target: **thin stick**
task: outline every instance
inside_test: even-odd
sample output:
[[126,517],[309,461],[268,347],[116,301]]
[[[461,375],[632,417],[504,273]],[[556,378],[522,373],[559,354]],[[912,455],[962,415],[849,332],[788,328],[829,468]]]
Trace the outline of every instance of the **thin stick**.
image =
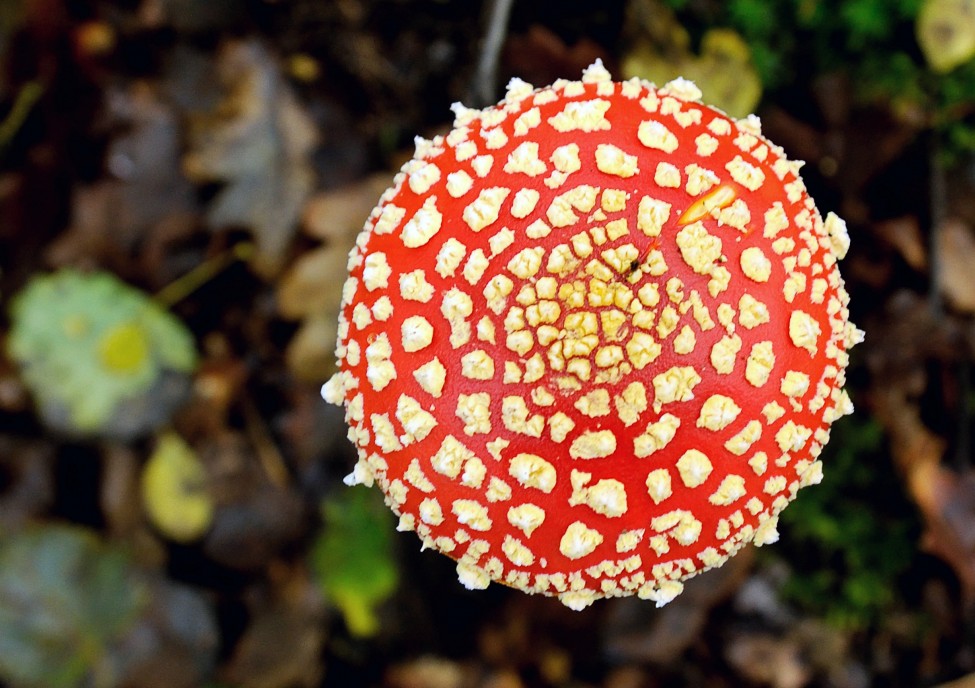
[[483,107],[496,100],[495,93],[499,59],[506,35],[511,11],[515,0],[491,0],[487,32],[484,39],[480,58],[471,89],[471,104],[478,107]]
[[219,273],[238,260],[246,261],[254,254],[254,245],[248,242],[242,242],[234,245],[231,249],[201,263],[163,288],[155,294],[154,300],[167,309],[178,303],[212,279]]
[[929,275],[930,283],[928,295],[928,304],[933,314],[941,314],[943,306],[940,290],[940,283],[942,270],[939,257],[940,243],[940,236],[943,226],[948,214],[948,197],[946,176],[942,160],[939,137],[936,130],[932,135],[932,141],[929,160],[930,169],[929,174],[931,228],[929,242]]
[[44,93],[44,87],[37,81],[30,81],[23,86],[18,93],[12,107],[7,116],[0,124],[0,150],[4,149],[9,145],[20,130],[35,105]]
[[289,481],[289,475],[284,458],[269,431],[265,422],[251,397],[245,394],[240,402],[245,421],[247,433],[250,439],[262,469],[272,485],[280,489],[285,489]]

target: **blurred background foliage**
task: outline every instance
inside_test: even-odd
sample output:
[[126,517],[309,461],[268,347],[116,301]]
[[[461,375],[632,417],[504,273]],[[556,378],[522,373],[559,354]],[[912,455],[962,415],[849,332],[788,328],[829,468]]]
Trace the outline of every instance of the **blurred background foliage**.
[[[513,2],[497,69],[479,72],[482,38],[505,4],[496,0],[1,0],[0,13],[0,686],[40,688],[375,686],[398,688],[632,688],[666,686],[963,686],[975,683],[975,473],[973,469],[975,311],[975,0],[637,0]],[[578,613],[495,586],[480,594],[461,589],[448,559],[419,552],[414,536],[398,534],[377,491],[341,485],[354,460],[339,411],[322,403],[317,388],[332,373],[336,320],[348,249],[394,170],[411,156],[413,136],[444,132],[451,102],[501,90],[513,75],[540,84],[577,75],[598,57],[622,78],[636,75],[662,83],[680,74],[696,81],[709,101],[737,116],[757,111],[770,138],[807,163],[803,176],[822,207],[847,218],[854,243],[844,268],[855,318],[869,337],[855,352],[849,384],[859,412],[838,424],[825,455],[825,480],[783,512],[781,542],[759,553],[747,550],[660,611],[637,600],[613,600]]]

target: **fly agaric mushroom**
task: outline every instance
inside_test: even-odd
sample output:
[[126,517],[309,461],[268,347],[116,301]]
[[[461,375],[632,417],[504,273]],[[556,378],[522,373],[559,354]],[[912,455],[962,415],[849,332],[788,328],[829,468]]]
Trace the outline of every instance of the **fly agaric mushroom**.
[[699,102],[700,90],[681,78],[661,88],[637,79],[616,83],[598,61],[577,80],[537,89],[515,78],[500,105],[477,111],[456,104],[454,129],[444,137],[423,141],[374,210],[350,256],[337,351],[341,370],[322,388],[326,400],[343,405],[359,459],[347,483],[379,484],[402,530],[415,530],[425,545],[456,559],[460,582],[472,590],[496,581],[528,592],[554,595],[575,610],[598,598],[635,594],[663,605],[682,591],[682,580],[722,563],[746,544],[775,542],[777,516],[802,487],[821,480],[820,454],[833,420],[853,410],[842,387],[849,348],[863,336],[848,320],[847,297],[836,263],[849,247],[845,224],[831,212],[823,222],[792,161],[761,135],[757,117],[735,120]]

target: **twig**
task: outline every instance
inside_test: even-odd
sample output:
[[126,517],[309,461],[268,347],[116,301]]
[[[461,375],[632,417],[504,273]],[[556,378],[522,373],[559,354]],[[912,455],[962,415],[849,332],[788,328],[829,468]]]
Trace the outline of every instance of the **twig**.
[[495,92],[499,59],[506,35],[510,15],[514,0],[491,0],[487,31],[484,39],[476,73],[470,89],[470,105],[478,107],[483,107],[496,100]]
[[[929,277],[928,306],[933,316],[939,319],[944,317],[944,301],[941,294],[941,285],[942,267],[940,257],[941,234],[948,215],[948,197],[946,173],[942,159],[939,135],[937,131],[933,131],[929,162],[930,168],[930,204],[931,228],[929,242]],[[970,465],[971,429],[973,410],[969,397],[971,393],[971,362],[966,353],[952,369],[958,386],[958,408],[954,434],[953,461],[957,470],[963,470]]]
[[44,87],[37,81],[30,81],[21,88],[7,116],[0,124],[0,151],[6,149],[20,130],[35,105],[44,93]]
[[958,382],[958,401],[959,405],[957,427],[955,440],[954,457],[956,469],[962,471],[970,467],[971,457],[971,426],[973,414],[973,410],[970,397],[972,392],[971,383],[972,365],[966,353],[962,357],[957,367],[956,375]]
[[928,304],[933,314],[939,314],[943,312],[943,302],[941,297],[940,286],[942,268],[940,264],[939,254],[940,234],[948,213],[947,182],[941,154],[940,140],[936,130],[932,135],[929,160],[929,171],[931,230],[929,234],[929,279]]
[[156,302],[167,309],[178,303],[212,279],[219,273],[238,260],[246,261],[254,254],[254,245],[248,242],[242,242],[234,245],[231,249],[201,263],[160,290],[153,297]]
[[283,489],[287,487],[289,480],[289,475],[284,458],[273,439],[259,411],[251,398],[245,394],[241,401],[241,408],[244,416],[247,432],[253,445],[259,461],[269,481],[276,487]]

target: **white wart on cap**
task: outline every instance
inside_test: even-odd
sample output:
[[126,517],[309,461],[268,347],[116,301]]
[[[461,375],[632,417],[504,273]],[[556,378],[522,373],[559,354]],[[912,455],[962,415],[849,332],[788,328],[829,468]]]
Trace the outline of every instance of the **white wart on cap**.
[[341,370],[324,388],[325,399],[343,405],[359,460],[348,482],[380,485],[403,530],[415,530],[425,545],[456,559],[460,581],[472,589],[496,581],[528,592],[554,595],[577,610],[598,598],[635,594],[663,605],[682,590],[682,580],[719,564],[749,542],[775,542],[777,514],[806,486],[821,480],[820,454],[833,420],[853,410],[843,387],[849,348],[863,336],[848,320],[848,298],[836,265],[850,243],[842,220],[831,214],[823,221],[798,174],[799,165],[762,137],[757,117],[735,120],[699,102],[699,89],[682,79],[659,88],[638,79],[615,83],[598,61],[577,81],[562,81],[538,90],[516,79],[500,105],[479,111],[456,106],[454,128],[448,136],[423,141],[371,215],[350,257],[337,352]]

